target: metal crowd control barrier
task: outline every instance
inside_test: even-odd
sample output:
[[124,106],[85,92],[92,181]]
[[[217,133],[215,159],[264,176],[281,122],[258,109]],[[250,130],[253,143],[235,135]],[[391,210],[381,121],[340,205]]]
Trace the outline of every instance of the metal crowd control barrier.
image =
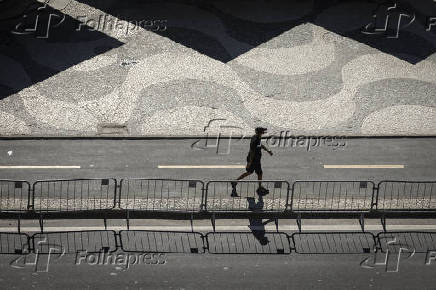
[[205,248],[202,234],[195,232],[167,231],[157,231],[136,230],[132,231],[120,231],[121,249],[126,252],[138,252],[161,253],[204,253]]
[[433,250],[436,255],[436,232],[418,232],[415,231],[411,232],[383,232],[378,234],[377,237],[382,253],[387,251],[397,253],[401,248],[407,251],[414,251],[417,253],[427,253]]
[[290,204],[290,210],[294,212],[368,212],[371,210],[373,203],[374,183],[370,181],[295,181],[292,186],[292,194]]
[[22,212],[27,210],[29,206],[30,196],[30,184],[26,181],[0,180],[0,212]]
[[372,252],[376,247],[376,240],[374,235],[369,232],[308,232],[306,233],[295,233],[291,236],[295,252],[301,254],[359,254]]
[[231,197],[233,189],[231,180],[226,180],[224,181],[209,181],[206,185],[205,209],[209,212],[242,212],[247,211],[270,212],[281,212],[285,211],[288,199],[289,191],[289,183],[286,181],[280,181],[262,180],[260,184],[270,192],[265,195],[258,191],[259,185],[259,181],[238,181],[235,187],[237,196]]
[[151,211],[174,212],[199,212],[202,208],[204,184],[201,180],[196,180],[157,179],[123,179],[121,182],[121,190],[119,204],[120,208],[135,211]]
[[422,182],[400,181],[383,181],[378,184],[378,191],[376,201],[376,209],[381,212],[398,211],[436,211],[436,182]]
[[209,253],[214,254],[290,254],[290,248],[289,239],[286,233],[276,232],[267,232],[264,231],[260,232],[211,232],[206,234],[207,246]]
[[102,210],[115,208],[116,202],[117,181],[114,179],[73,179],[69,180],[54,180],[38,181],[33,184],[33,193],[31,205],[36,212],[58,212],[81,211],[85,211]]
[[111,253],[117,250],[116,236],[114,231],[100,231],[97,230],[93,231],[78,231],[56,232],[38,233],[33,235],[33,249],[41,254],[47,254],[54,249],[56,253],[75,254],[80,252],[89,253]]
[[82,179],[37,181],[31,186],[27,181],[0,180],[0,217],[28,218],[43,217],[55,218],[56,216],[70,217],[77,212],[86,212],[90,216],[97,216],[105,218],[125,218],[125,212],[117,209],[127,210],[127,216],[142,217],[153,217],[157,214],[167,215],[171,213],[188,214],[210,218],[207,214],[226,216],[241,216],[248,213],[263,216],[280,216],[295,217],[299,220],[303,217],[321,218],[326,215],[342,217],[351,217],[360,214],[362,226],[364,216],[385,218],[389,216],[403,218],[408,216],[432,218],[436,211],[436,182],[386,181],[380,182],[377,187],[370,181],[295,181],[291,188],[287,181],[262,180],[261,185],[269,190],[268,195],[258,191],[259,180],[242,180],[237,182],[233,193],[232,180],[210,181],[205,185],[201,180],[165,179],[122,179],[119,187],[116,179],[106,179]]
[[28,235],[23,233],[17,233],[1,232],[0,235],[0,254],[24,254],[28,251],[30,250],[29,243],[30,239]]

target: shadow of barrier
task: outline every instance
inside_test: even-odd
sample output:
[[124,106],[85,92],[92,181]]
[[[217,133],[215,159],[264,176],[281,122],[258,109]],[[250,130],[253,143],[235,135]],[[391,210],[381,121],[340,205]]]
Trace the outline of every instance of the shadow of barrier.
[[288,236],[286,233],[276,232],[267,232],[263,231],[259,233],[253,232],[210,232],[206,234],[206,237],[208,252],[212,254],[290,254],[291,250]]
[[38,181],[33,184],[33,193],[31,203],[31,207],[35,211],[39,213],[62,212],[96,210],[105,210],[115,208],[116,204],[117,181],[114,179],[74,179],[70,180],[54,180]]
[[378,190],[376,196],[376,210],[380,212],[396,212],[431,211],[435,211],[436,207],[436,182],[426,182],[422,181],[418,182],[404,181],[381,181],[378,185]]
[[295,181],[292,186],[292,194],[289,209],[294,212],[355,212],[359,213],[368,212],[372,209],[373,203],[373,197],[375,189],[374,183],[370,181]]
[[381,232],[376,235],[370,232],[295,232],[290,235],[283,232],[253,231],[249,232],[209,232],[205,234],[198,232],[137,230],[115,232],[111,230],[91,230],[87,231],[73,231],[36,233],[31,236],[23,233],[0,232],[0,254],[26,254],[30,253],[49,254],[75,254],[112,253],[117,251],[143,253],[222,254],[318,254],[365,254],[379,252],[386,253],[387,252],[396,253],[400,250],[410,252],[431,254],[436,257],[436,232]]
[[120,231],[120,239],[121,249],[126,252],[138,252],[161,253],[205,253],[205,247],[204,238],[201,233],[195,232],[169,231],[158,231],[136,230],[131,230],[129,231]]
[[436,232],[421,232],[416,231],[412,232],[383,232],[378,234],[377,238],[380,248],[382,252],[388,252],[386,251],[397,253],[401,249],[404,251],[413,251],[416,253],[428,253],[434,251],[436,256]]
[[164,179],[123,179],[120,183],[121,186],[119,198],[119,208],[131,211],[149,211],[172,212],[198,212],[202,209],[204,196],[203,197],[204,183],[199,180],[186,180]]
[[294,251],[299,254],[358,254],[374,252],[377,244],[375,236],[369,232],[312,232],[302,233],[293,233],[291,236]]
[[17,213],[23,212],[28,210],[30,201],[30,182],[24,181],[0,180],[0,212]]
[[[227,180],[225,181],[210,181],[206,184],[205,205],[205,210],[208,212],[242,212],[246,211],[269,212],[284,212],[287,206],[289,197],[289,183],[286,181],[275,181],[263,180],[261,183],[262,187],[269,191],[268,195],[259,190],[259,181],[238,181],[233,188],[232,184],[236,181]],[[254,199],[258,201],[255,207],[252,206],[249,201],[250,199]]]
[[[50,78],[75,66],[81,64],[115,48],[121,47],[124,43],[109,34],[87,25],[78,17],[71,16],[66,13],[53,7],[54,2],[64,2],[65,7],[70,1],[52,1],[47,5],[48,1],[26,0],[17,1],[11,0],[1,0],[0,5],[0,52],[2,64],[0,68],[0,100],[11,96],[25,89]],[[66,80],[62,85],[53,85],[52,91],[71,84]],[[94,95],[93,88],[88,88],[88,95]]]
[[0,254],[27,254],[30,249],[30,238],[27,234],[21,233],[16,233],[0,232]]
[[81,252],[92,253],[110,253],[115,252],[118,248],[115,231],[105,230],[97,230],[93,231],[75,231],[55,232],[37,233],[32,236],[32,243],[34,252],[37,252],[41,254],[47,254],[55,252],[57,253],[74,254]]

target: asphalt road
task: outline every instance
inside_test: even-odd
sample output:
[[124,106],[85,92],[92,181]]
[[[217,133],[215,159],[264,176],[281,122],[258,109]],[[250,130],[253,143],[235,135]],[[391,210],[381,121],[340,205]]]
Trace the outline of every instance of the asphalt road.
[[[234,179],[244,171],[249,140],[232,140],[230,147],[227,140],[222,140],[218,148],[211,143],[209,148],[204,149],[204,141],[191,145],[199,139],[180,140],[0,140],[0,179],[21,179],[32,181],[39,179],[109,177],[121,178],[126,177],[193,178],[209,180],[215,179],[222,180]],[[298,180],[371,180],[378,181],[387,179],[402,180],[436,180],[436,138],[414,138],[358,139],[341,140],[325,144],[321,141],[308,140],[299,145],[288,143],[288,146],[270,146],[274,153],[273,157],[263,152],[262,163],[265,179],[274,180],[284,179],[289,181]],[[326,165],[401,165],[405,168],[323,168]],[[167,165],[224,166],[224,168],[158,168]],[[43,169],[27,168],[6,168],[10,166],[76,166],[81,168],[47,168]],[[319,143],[315,146],[307,147],[308,142]],[[237,165],[243,168],[228,168]]]
[[[98,289],[102,288],[127,289],[218,289],[226,288],[247,289],[327,289],[433,289],[436,279],[434,275],[435,265],[425,265],[426,257],[422,254],[417,254],[410,258],[401,257],[399,272],[386,272],[386,265],[360,264],[374,254],[316,254],[264,255],[182,254],[165,254],[165,263],[156,265],[142,264],[131,265],[127,270],[123,265],[92,265],[86,261],[76,266],[76,256],[69,254],[51,261],[48,272],[35,272],[35,265],[10,264],[18,255],[0,255],[0,280],[2,287],[20,289],[34,288],[39,289]],[[0,173],[2,179],[25,179],[31,181],[39,179],[93,177],[153,177],[219,179],[232,179],[244,169],[225,167],[239,165],[243,167],[248,148],[248,140],[236,142],[229,147],[219,147],[225,151],[230,148],[229,154],[216,154],[217,147],[193,150],[190,145],[197,140],[4,140],[0,142]],[[326,180],[367,179],[378,181],[383,179],[434,180],[436,175],[435,160],[436,139],[428,138],[407,139],[346,139],[343,146],[331,146],[321,145],[310,148],[304,147],[272,147],[274,156],[263,155],[264,178],[269,179],[322,179]],[[303,231],[336,230],[360,231],[357,220],[337,221],[303,221]],[[45,231],[73,231],[91,229],[102,229],[102,221],[46,221]],[[189,221],[138,221],[132,221],[132,229],[165,230],[190,230]],[[388,221],[388,230],[434,231],[434,220],[418,221]],[[251,221],[219,220],[217,224],[217,231],[246,231],[253,241],[255,236],[250,231]],[[323,165],[387,165],[400,168],[369,168],[363,169],[327,168]],[[194,221],[194,230],[204,232],[212,231],[209,221]],[[22,229],[25,233],[38,231],[37,221],[23,221]],[[125,221],[108,221],[109,230],[126,230]],[[297,231],[294,221],[280,222],[280,230]],[[16,222],[3,220],[2,231],[15,231]],[[224,166],[224,168],[158,168],[173,165],[184,166]],[[382,231],[378,221],[367,221],[367,230]],[[49,166],[45,169],[25,168],[31,166]],[[264,228],[274,231],[274,223]],[[64,168],[72,165],[78,168]]]
[[[34,247],[40,251],[39,255],[31,254],[25,256],[5,254],[0,256],[1,286],[10,289],[97,289],[221,289],[225,288],[240,289],[369,289],[434,289],[435,275],[434,251],[427,255],[422,250],[432,251],[435,239],[415,235],[406,239],[402,235],[394,234],[400,240],[390,246],[391,252],[386,251],[386,243],[391,234],[387,233],[384,239],[380,239],[384,251],[377,254],[362,251],[363,247],[372,248],[373,241],[368,233],[346,233],[321,234],[304,239],[305,232],[300,234],[293,232],[296,236],[290,244],[296,248],[289,249],[278,235],[284,237],[284,233],[268,234],[269,245],[260,246],[255,232],[244,231],[245,233],[226,233],[223,238],[215,239],[213,234],[208,234],[208,252],[204,253],[201,247],[202,242],[196,243],[191,232],[189,242],[186,238],[173,239],[159,233],[152,233],[154,239],[142,239],[143,243],[138,243],[133,232],[121,234],[123,250],[133,246],[137,249],[148,249],[155,244],[156,239],[161,242],[156,244],[158,249],[170,247],[175,253],[158,252],[149,255],[132,252],[124,252],[120,250],[108,253],[92,253],[92,249],[101,249],[101,245],[107,245],[110,252],[115,249],[115,236],[110,232],[100,232],[94,235],[84,232],[59,238],[60,233],[48,234],[46,240],[35,237]],[[194,245],[199,248],[199,253],[185,253]],[[265,250],[265,254],[250,254],[255,248]],[[51,255],[44,254],[48,248],[44,245],[50,245],[54,250]],[[276,254],[275,250],[281,247],[285,254]],[[59,255],[61,246],[65,249],[65,255]],[[228,251],[245,254],[222,254]],[[405,249],[401,254],[397,251],[400,247]],[[219,236],[223,233],[215,233]]]
[[34,273],[34,267],[30,266],[19,269],[10,267],[10,261],[17,257],[11,256],[0,256],[0,263],[2,288],[7,289],[164,289],[277,289],[434,289],[434,284],[436,280],[434,273],[436,265],[425,265],[425,256],[417,255],[408,260],[401,261],[399,272],[388,273],[383,266],[377,266],[373,268],[364,268],[359,265],[368,255],[301,255],[297,256],[289,255],[196,255],[170,254],[166,256],[166,263],[162,265],[154,265],[138,264],[126,269],[122,266],[106,265],[90,265],[83,262],[79,265],[75,265],[76,255],[68,255],[53,263],[49,268],[47,273]]

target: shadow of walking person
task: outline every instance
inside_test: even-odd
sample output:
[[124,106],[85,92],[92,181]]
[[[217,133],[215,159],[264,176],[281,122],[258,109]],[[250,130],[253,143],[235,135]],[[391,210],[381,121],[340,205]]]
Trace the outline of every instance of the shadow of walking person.
[[[252,232],[254,236],[259,242],[262,246],[268,244],[269,242],[268,238],[265,235],[265,222],[264,224],[261,218],[249,218],[249,227]],[[264,204],[262,196],[259,196],[259,201],[256,203],[255,199],[252,197],[247,197],[248,205],[249,203],[249,209],[253,211],[262,211],[263,209]]]

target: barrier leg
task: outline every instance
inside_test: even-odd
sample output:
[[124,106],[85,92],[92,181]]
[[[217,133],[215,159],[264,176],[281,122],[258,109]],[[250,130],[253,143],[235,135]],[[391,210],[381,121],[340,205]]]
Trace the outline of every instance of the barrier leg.
[[43,233],[43,218],[42,213],[39,217],[39,221],[40,229],[41,233]]
[[130,221],[129,214],[129,210],[127,210],[126,213],[126,220],[127,230],[131,229],[130,228]]
[[115,245],[116,249],[119,249],[121,246],[121,237],[119,233],[116,232],[114,233],[115,237]]
[[381,222],[383,229],[384,232],[388,231],[386,229],[386,217],[383,215],[381,218]]
[[18,215],[17,223],[17,227],[18,233],[21,233],[21,214]]
[[361,214],[359,218],[359,223],[361,227],[363,233],[365,231],[364,228],[364,214]]
[[213,228],[213,232],[215,232],[215,213],[213,213],[211,219],[211,223]]
[[299,214],[298,213],[297,218],[296,220],[299,231],[300,233],[301,231],[301,226],[302,228],[301,219],[301,214]]

